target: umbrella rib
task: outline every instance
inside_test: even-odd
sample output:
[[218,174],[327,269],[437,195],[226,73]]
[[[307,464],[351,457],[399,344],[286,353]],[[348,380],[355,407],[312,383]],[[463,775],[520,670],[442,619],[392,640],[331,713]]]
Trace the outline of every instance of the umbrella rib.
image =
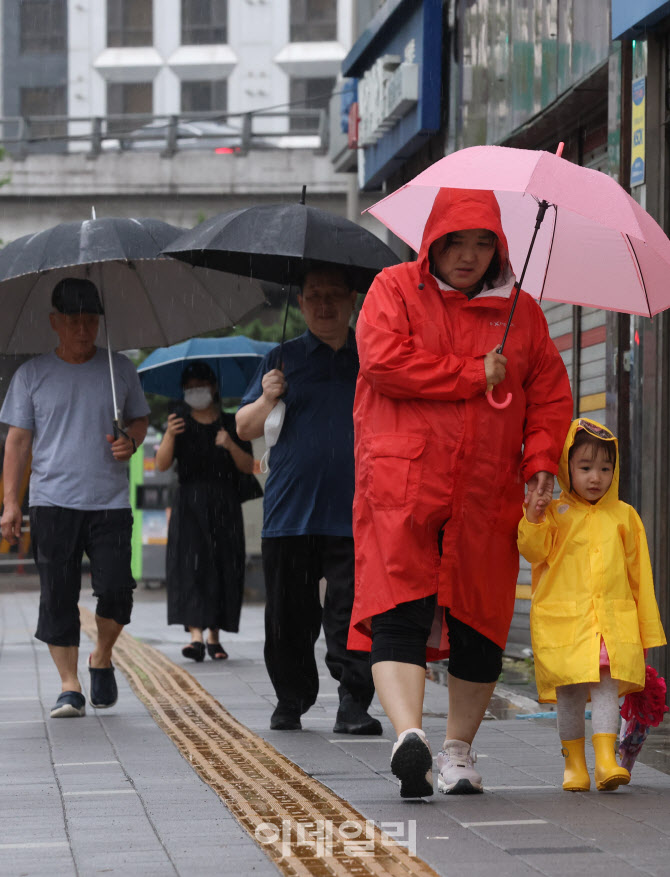
[[557,222],[558,220],[558,206],[552,203],[555,213],[555,217],[553,225],[548,255],[546,260],[542,288],[538,301],[538,304],[542,302],[544,292],[552,253],[555,239]]
[[644,293],[650,320],[653,318],[644,279],[636,252],[632,242],[628,234],[623,234],[631,251],[634,256],[640,282]]

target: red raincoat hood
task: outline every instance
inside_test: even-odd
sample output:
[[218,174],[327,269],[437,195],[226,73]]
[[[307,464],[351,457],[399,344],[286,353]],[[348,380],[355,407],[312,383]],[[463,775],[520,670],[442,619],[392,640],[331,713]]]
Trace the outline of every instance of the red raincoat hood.
[[503,231],[499,205],[492,191],[484,190],[473,190],[446,188],[439,190],[425,227],[418,259],[419,268],[422,274],[429,271],[429,249],[433,242],[448,233],[467,229],[480,228],[492,231],[497,237],[497,249],[501,265],[501,275],[506,275],[508,266],[510,269],[507,240]]

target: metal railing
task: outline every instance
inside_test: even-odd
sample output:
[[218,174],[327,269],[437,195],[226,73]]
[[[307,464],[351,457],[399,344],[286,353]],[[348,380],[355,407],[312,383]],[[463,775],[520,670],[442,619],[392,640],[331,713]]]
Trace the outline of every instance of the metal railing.
[[186,149],[209,150],[244,155],[254,150],[283,149],[308,149],[319,154],[325,154],[328,148],[329,126],[327,110],[321,109],[292,109],[285,111],[267,111],[239,114],[229,113],[132,114],[78,117],[56,115],[0,117],[0,144],[15,161],[36,153],[65,154],[76,152],[94,158],[110,152],[155,151],[166,158]]

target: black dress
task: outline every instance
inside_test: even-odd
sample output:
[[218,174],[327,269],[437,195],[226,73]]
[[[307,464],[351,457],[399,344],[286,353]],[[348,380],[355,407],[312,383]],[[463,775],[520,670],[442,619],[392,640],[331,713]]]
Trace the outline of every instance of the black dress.
[[168,614],[168,624],[182,624],[187,628],[217,628],[231,632],[238,632],[243,591],[245,564],[245,546],[242,511],[239,495],[238,472],[230,452],[215,444],[216,433],[224,426],[242,450],[252,453],[251,444],[237,438],[234,415],[223,414],[212,424],[202,424],[187,415],[185,431],[175,437],[174,456],[177,462],[179,484],[170,519],[168,534],[166,574]]

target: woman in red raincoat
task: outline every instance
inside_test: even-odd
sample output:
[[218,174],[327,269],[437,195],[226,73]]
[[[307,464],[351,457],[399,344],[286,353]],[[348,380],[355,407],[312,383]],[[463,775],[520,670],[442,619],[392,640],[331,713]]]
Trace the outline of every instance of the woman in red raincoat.
[[[446,739],[438,759],[438,789],[448,794],[482,792],[481,777],[474,768],[471,746],[498,678],[513,610],[518,569],[517,532],[526,482],[551,494],[559,458],[572,416],[572,397],[565,367],[551,339],[541,307],[527,294],[521,291],[505,348],[506,357],[497,353],[510,311],[514,281],[498,204],[492,192],[448,189],[439,192],[426,226],[418,260],[382,270],[367,295],[356,327],[360,366],[354,409],[356,469],[354,532],[356,551],[356,593],[348,647],[370,650],[377,694],[398,735],[390,763],[404,798],[432,795],[432,757],[421,726],[426,660],[449,656],[449,707]],[[513,394],[510,406],[496,410],[486,400],[487,387],[498,386],[497,395]]]

